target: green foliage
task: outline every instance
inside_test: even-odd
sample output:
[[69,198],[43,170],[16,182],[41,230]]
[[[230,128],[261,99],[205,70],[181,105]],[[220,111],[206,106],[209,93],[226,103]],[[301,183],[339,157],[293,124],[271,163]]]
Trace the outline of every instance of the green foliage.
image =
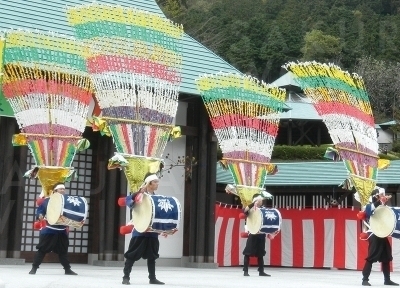
[[336,59],[341,51],[340,39],[336,37],[329,35],[325,34],[320,30],[313,30],[310,32],[306,33],[305,38],[305,44],[301,50],[303,54],[303,60],[313,60],[321,62],[328,62],[333,59]]
[[381,159],[394,160],[399,160],[400,158],[398,153],[393,153],[391,152],[387,154],[379,153],[379,158]]
[[[310,146],[295,146],[279,145],[275,145],[272,155],[272,162],[287,161],[330,161],[324,157],[327,147],[331,146],[333,145],[322,145],[318,147]],[[400,143],[396,143],[398,151],[393,150],[386,154],[380,153],[378,157],[382,159],[393,160],[400,160]],[[218,161],[223,158],[223,154],[220,148],[218,146],[217,155],[217,159]]]
[[156,0],[168,18],[177,23],[183,24],[185,32],[243,72],[267,82],[272,82],[284,73],[281,66],[288,62],[302,59],[334,62],[346,70],[363,75],[377,122],[399,119],[400,95],[400,48],[400,1],[380,0],[222,0]]
[[389,119],[399,119],[400,115],[399,111],[400,95],[400,63],[374,59],[371,57],[363,57],[358,60],[354,70],[363,77],[374,113],[377,122],[384,122]]
[[[368,56],[388,61],[400,61],[400,50],[398,49],[400,42],[400,35],[398,27],[400,27],[400,1],[377,0],[242,0],[156,0],[170,19],[184,25],[185,32],[201,42],[225,59],[229,59],[242,72],[251,72],[260,79],[272,81],[278,78],[280,73],[280,67],[288,61],[301,59],[303,50],[306,58],[316,56],[313,60],[336,59],[345,69],[352,70],[358,58]],[[318,29],[321,33],[313,42],[312,37]],[[312,39],[307,42],[305,37],[307,33]]]
[[294,146],[278,145],[274,147],[272,155],[272,161],[285,160],[301,160],[305,161],[316,160],[324,160],[324,155],[327,147],[325,146],[316,147],[306,146]]
[[186,4],[185,1],[179,0],[157,0],[156,2],[163,7],[163,12],[171,19],[176,19],[181,16],[184,12],[184,10],[182,6],[184,4]]
[[400,141],[397,141],[393,143],[392,146],[392,151],[398,153],[400,153]]

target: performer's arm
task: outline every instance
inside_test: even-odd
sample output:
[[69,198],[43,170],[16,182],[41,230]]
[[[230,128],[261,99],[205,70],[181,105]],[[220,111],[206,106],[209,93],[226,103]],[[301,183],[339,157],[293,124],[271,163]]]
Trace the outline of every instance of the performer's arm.
[[130,208],[134,208],[133,207],[135,204],[135,196],[139,193],[137,192],[134,193],[126,197],[125,202],[126,200],[126,206]]
[[127,196],[125,202],[126,200],[126,206],[130,208],[133,208],[136,203],[138,198],[136,197],[140,195],[139,194],[144,192],[144,190],[143,188],[141,189],[137,192],[130,194],[132,195]]
[[245,207],[244,212],[247,216],[248,215],[250,210],[250,209],[254,207],[255,203],[251,203],[251,204]]
[[36,213],[36,218],[40,220],[43,220],[44,216],[46,215],[46,211],[48,200],[49,199],[45,199],[38,207]]
[[385,203],[383,201],[382,202],[380,198],[375,198],[374,196],[373,203],[373,204],[375,208],[381,205],[385,205]]

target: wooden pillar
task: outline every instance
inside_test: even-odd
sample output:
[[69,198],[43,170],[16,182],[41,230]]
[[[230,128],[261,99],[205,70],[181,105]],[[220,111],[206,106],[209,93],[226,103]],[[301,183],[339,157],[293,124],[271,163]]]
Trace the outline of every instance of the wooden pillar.
[[[194,195],[196,193],[197,177],[196,173],[197,171],[197,167],[192,167],[192,175],[185,181],[184,202],[184,213],[183,244],[183,256],[188,257],[195,254],[195,246],[190,236],[195,234],[195,212],[191,211],[196,209],[196,203]],[[194,157],[197,159],[197,154],[194,154],[194,151],[197,151],[197,138],[193,136],[186,136],[186,156],[191,158]],[[192,258],[192,263],[194,260]]]
[[[214,212],[216,192],[216,173],[217,143],[215,138],[212,138],[212,131],[208,115],[206,109],[201,101],[194,101],[189,105],[187,125],[195,125],[197,128],[197,137],[187,137],[187,145],[191,145],[187,151],[191,151],[190,155],[196,157],[198,164],[193,168],[191,181],[185,184],[185,214],[185,220],[184,243],[188,241],[188,249],[184,249],[184,256],[188,256],[189,262],[185,265],[192,268],[216,268],[217,266],[214,262],[214,237],[215,223]],[[186,218],[189,214],[189,219]]]
[[104,245],[105,241],[105,235],[107,232],[104,228],[106,220],[105,201],[104,194],[106,193],[107,185],[107,177],[108,171],[107,167],[109,156],[109,148],[112,143],[112,139],[109,137],[102,136],[97,132],[96,143],[102,143],[93,148],[94,161],[93,162],[93,174],[91,186],[92,188],[89,209],[90,214],[89,230],[91,242],[89,253],[89,263],[95,260],[102,260],[105,247]]
[[206,229],[206,216],[207,208],[206,197],[208,188],[207,182],[208,154],[208,126],[209,124],[207,112],[204,106],[200,107],[199,128],[199,142],[198,179],[200,180],[197,184],[197,199],[196,236],[196,253],[195,262],[204,262],[206,237],[200,235],[205,235]]
[[317,130],[317,146],[319,147],[321,144],[321,125],[319,122]]
[[[12,136],[19,131],[17,123],[14,118],[10,118],[2,117],[0,121],[0,129],[1,133],[0,142],[0,182],[2,185],[0,192],[0,258],[8,258],[19,257],[19,254],[21,242],[23,202],[24,198],[23,185],[21,188],[21,183],[23,183],[22,176],[26,171],[20,172],[26,168],[26,155],[27,149],[15,148],[12,144]],[[22,158],[20,153],[25,153],[25,159],[22,163],[17,162]],[[25,167],[20,168],[21,164]]]
[[[120,207],[118,206],[119,217],[115,218],[119,219],[117,229],[118,240],[117,245],[117,254],[116,256],[118,261],[124,261],[125,245],[125,235],[120,235],[119,230],[120,226],[124,226],[127,224],[126,221],[126,213],[127,208],[125,207]],[[127,187],[128,183],[126,178],[124,174],[119,177],[119,185],[120,189],[117,190],[119,190],[119,194],[118,198],[127,196]],[[116,204],[118,199],[116,199],[115,202]]]
[[[116,257],[117,252],[113,244],[115,235],[118,235],[116,227],[115,218],[117,212],[116,209],[120,210],[117,207],[117,197],[120,194],[117,195],[116,191],[119,185],[118,180],[117,170],[115,169],[113,170],[109,170],[106,177],[107,180],[106,185],[106,189],[102,193],[104,201],[103,200],[104,208],[104,216],[101,217],[106,220],[103,222],[105,234],[104,235],[104,241],[103,260],[107,261],[116,260],[115,255]],[[110,158],[113,153],[114,149],[113,145],[109,145],[108,154]]]
[[91,199],[89,207],[90,211],[90,215],[89,232],[92,243],[89,253],[89,263],[102,266],[109,266],[103,261],[124,261],[123,255],[125,247],[124,236],[119,234],[119,227],[126,224],[125,217],[126,209],[118,206],[117,201],[119,197],[127,196],[127,181],[123,172],[118,169],[110,170],[107,169],[108,161],[114,154],[115,148],[111,137],[102,136],[98,132],[94,138],[95,147],[93,147],[94,160],[93,163],[93,170]]
[[300,124],[300,145],[303,145],[304,143],[304,124]]
[[290,119],[289,118],[288,122],[287,137],[288,141],[287,145],[290,146],[292,146],[292,120]]
[[208,177],[207,184],[208,182],[207,193],[207,205],[206,220],[207,228],[206,226],[207,236],[207,240],[205,252],[206,257],[205,262],[210,263],[214,263],[214,259],[215,225],[215,214],[216,192],[216,175],[217,153],[218,143],[216,137],[214,133],[210,133],[209,149],[208,166]]
[[[97,145],[94,147],[92,147],[93,151],[93,155],[92,164],[93,173],[91,179],[91,191],[89,209],[90,220],[88,225],[89,227],[89,238],[91,243],[88,246],[88,261],[91,265],[93,260],[98,260],[99,249],[100,219],[99,220],[100,214],[100,196],[101,192],[104,187],[101,179],[103,179],[102,174],[103,176],[102,170],[105,163],[103,159],[104,157],[100,147]],[[100,134],[98,132],[95,142],[97,144],[99,140]]]
[[[15,147],[15,154],[17,163],[12,167],[16,169],[13,169],[12,190],[11,200],[14,204],[11,213],[13,215],[14,223],[14,227],[10,227],[10,241],[8,251],[8,257],[13,258],[20,258],[21,249],[22,229],[22,223],[24,203],[24,199],[26,195],[25,188],[25,178],[22,176],[25,174],[27,165],[28,147],[26,146],[22,146],[20,147]],[[33,225],[33,223],[26,223],[29,225]]]
[[[184,222],[184,235],[183,239],[184,245],[183,252],[183,256],[188,258],[189,263],[195,263],[196,250],[197,212],[198,204],[197,206],[198,184],[198,169],[200,164],[192,167],[192,174],[189,180],[185,182],[185,192],[184,199],[185,197]],[[188,103],[187,110],[187,125],[192,126],[199,127],[199,105],[201,104],[200,99],[194,99]],[[186,154],[190,157],[195,157],[198,163],[199,163],[199,155],[198,134],[190,136],[186,136]]]

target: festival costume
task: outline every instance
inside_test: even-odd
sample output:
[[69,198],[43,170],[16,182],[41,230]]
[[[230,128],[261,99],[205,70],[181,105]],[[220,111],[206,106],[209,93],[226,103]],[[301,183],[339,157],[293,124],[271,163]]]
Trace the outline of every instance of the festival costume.
[[[130,276],[131,271],[134,263],[142,258],[147,260],[147,264],[149,276],[150,284],[165,284],[156,279],[155,270],[155,260],[159,258],[159,242],[158,237],[159,233],[151,232],[147,232],[141,233],[134,229],[133,229],[131,238],[128,250],[125,252],[124,257],[126,258],[125,265],[123,271],[124,274],[123,279],[123,284],[129,284]],[[138,193],[135,193],[126,197],[126,204],[128,208],[133,208],[135,204],[135,198]]]
[[[244,276],[249,276],[248,271],[250,256],[257,257],[258,269],[260,276],[271,276],[268,274],[264,273],[264,261],[263,257],[265,256],[266,252],[265,248],[266,234],[264,233],[253,234],[249,233],[246,243],[246,245],[243,251],[244,259],[244,265],[243,269],[244,273]],[[258,209],[254,206],[255,201],[259,200],[257,198],[253,199],[253,203],[248,206],[248,210],[244,209],[244,213],[247,217],[252,209]]]
[[[362,286],[372,286],[369,282],[369,277],[371,273],[372,267],[373,262],[381,262],[382,270],[384,277],[384,285],[398,286],[399,284],[393,282],[390,278],[390,263],[393,259],[391,246],[388,237],[379,237],[374,234],[370,229],[367,234],[368,234],[368,240],[369,244],[368,249],[368,254],[365,260],[365,264],[362,271],[363,278],[362,279]],[[375,202],[367,204],[365,210],[367,214],[367,220],[369,220],[372,215],[374,210],[381,205],[386,205],[379,200],[375,201]],[[383,195],[384,197],[384,190]]]
[[[38,249],[35,254],[32,266],[32,270],[28,274],[36,274],[36,272],[43,260],[46,254],[52,252],[58,254],[59,260],[65,271],[65,275],[78,275],[71,270],[70,262],[67,257],[69,242],[68,237],[67,226],[63,225],[48,225],[48,224],[40,229],[39,244],[35,247]],[[45,216],[46,214],[49,198],[46,198],[39,206],[37,209],[36,217],[39,218],[39,215]]]

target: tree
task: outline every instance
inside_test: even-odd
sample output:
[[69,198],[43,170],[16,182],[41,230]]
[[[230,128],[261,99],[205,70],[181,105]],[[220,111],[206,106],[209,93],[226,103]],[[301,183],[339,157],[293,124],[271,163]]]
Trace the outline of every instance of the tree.
[[328,62],[334,60],[339,56],[341,51],[340,38],[325,34],[319,30],[313,30],[305,34],[304,40],[306,42],[301,50],[303,54],[303,60],[313,60],[321,62]]
[[226,56],[228,61],[237,68],[242,71],[257,77],[257,71],[256,66],[254,62],[254,52],[249,37],[244,36],[237,42],[232,44],[227,52]]
[[[355,72],[361,76],[362,76],[366,87],[375,116],[376,122],[380,122],[390,120],[395,120],[399,117],[400,93],[400,63],[396,62],[391,62],[382,60],[378,60],[371,57],[363,57],[357,61],[355,68]],[[399,119],[396,121],[400,123]]]
[[274,78],[274,76],[279,76],[280,66],[283,65],[288,59],[287,54],[289,50],[284,38],[280,30],[278,25],[273,24],[268,34],[267,39],[263,44],[260,50],[260,58],[265,61],[265,65],[264,70],[262,74],[261,79],[268,82]]
[[184,13],[184,9],[183,9],[182,5],[186,5],[186,2],[179,0],[157,0],[157,2],[160,6],[161,5],[163,12],[171,19],[175,21],[176,21],[176,19]]

